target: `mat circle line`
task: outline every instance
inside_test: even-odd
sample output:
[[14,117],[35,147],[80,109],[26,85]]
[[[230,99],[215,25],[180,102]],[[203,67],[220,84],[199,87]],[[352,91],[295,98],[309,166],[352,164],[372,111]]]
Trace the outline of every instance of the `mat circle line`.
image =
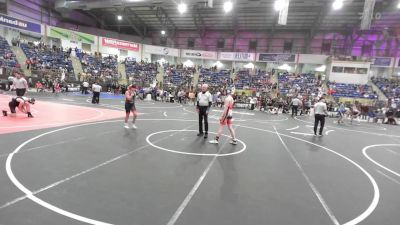
[[[73,128],[92,125],[117,122],[121,122],[121,120],[112,120],[108,121],[103,121],[80,124],[70,126],[57,129],[40,134],[27,140],[21,144],[9,154],[6,160],[6,169],[7,175],[13,184],[21,191],[25,194],[27,198],[40,205],[52,211],[75,220],[95,225],[113,225],[109,223],[104,222],[78,215],[60,208],[45,201],[37,197],[16,178],[12,170],[11,165],[13,157],[25,146],[31,142],[44,136],[61,131]],[[353,219],[343,224],[344,225],[355,225],[361,222],[372,213],[378,204],[380,196],[379,187],[374,179],[365,169],[355,162],[347,157],[337,152],[326,147],[303,139],[280,133],[280,135],[303,142],[319,147],[332,153],[339,156],[354,165],[365,174],[372,184],[374,192],[373,200],[368,208],[364,212]],[[138,119],[145,121],[169,121],[192,122],[197,122],[197,120],[167,119]],[[238,125],[239,127],[266,132],[273,133],[277,132],[268,130]]]
[[[245,143],[237,138],[237,141],[243,145],[243,148],[238,151],[230,153],[219,154],[205,153],[193,153],[180,151],[168,149],[154,144],[150,141],[150,138],[155,135],[164,133],[175,132],[199,132],[196,130],[165,130],[163,131],[155,132],[151,134],[146,137],[146,142],[153,147],[159,150],[173,153],[186,155],[201,156],[214,156],[221,157],[234,155],[239,154],[245,151],[247,147]],[[216,134],[218,133],[211,132],[207,132],[210,134]],[[222,136],[229,137],[228,135],[222,134]]]

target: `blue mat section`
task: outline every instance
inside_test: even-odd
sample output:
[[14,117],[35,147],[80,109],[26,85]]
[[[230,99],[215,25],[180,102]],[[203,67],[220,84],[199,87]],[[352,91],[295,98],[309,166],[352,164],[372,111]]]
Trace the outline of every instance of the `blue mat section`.
[[[101,94],[100,92],[100,98],[105,99],[122,99],[126,97],[123,95],[114,95],[116,94],[102,92]],[[83,97],[91,97],[92,95],[92,93],[88,94],[84,95],[86,94],[81,94],[81,92],[74,92],[69,94],[71,95]]]

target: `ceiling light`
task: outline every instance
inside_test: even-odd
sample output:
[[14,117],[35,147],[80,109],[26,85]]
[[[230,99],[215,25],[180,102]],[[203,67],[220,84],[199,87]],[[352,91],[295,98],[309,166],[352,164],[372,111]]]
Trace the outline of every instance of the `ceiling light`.
[[274,4],[274,7],[275,11],[281,11],[285,6],[285,2],[282,0],[276,0]]
[[180,3],[178,6],[178,10],[180,13],[181,14],[185,13],[187,10],[187,5],[184,3]]
[[227,13],[231,11],[233,7],[233,5],[231,1],[227,1],[223,3],[225,4],[223,6],[225,13]]
[[164,31],[163,29],[161,32],[162,35],[165,35],[166,33],[165,29]]
[[334,10],[338,10],[342,8],[343,6],[343,0],[335,0],[332,5],[332,6]]
[[118,20],[122,20],[122,15],[118,15],[117,18]]
[[398,9],[400,9],[400,0],[397,6]]

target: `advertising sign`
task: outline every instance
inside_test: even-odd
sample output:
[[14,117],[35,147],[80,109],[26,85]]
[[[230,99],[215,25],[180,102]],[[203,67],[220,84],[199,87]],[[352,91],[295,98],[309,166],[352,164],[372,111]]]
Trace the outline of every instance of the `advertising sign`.
[[102,37],[102,45],[105,46],[114,48],[121,49],[138,52],[140,48],[140,44],[131,42],[114,39]]
[[296,59],[296,55],[294,54],[284,54],[264,53],[260,53],[258,57],[258,61],[265,62],[292,62],[294,63]]
[[6,15],[0,14],[0,25],[2,25],[10,27],[28,31],[39,33],[41,33],[41,25],[39,24],[34,23],[18,19],[11,17]]
[[217,52],[208,51],[192,50],[187,50],[183,49],[182,51],[181,49],[181,57],[184,58],[192,58],[203,59],[207,59],[216,60],[217,58]]
[[255,53],[237,52],[220,52],[218,58],[219,60],[234,61],[254,61],[255,59]]
[[379,67],[390,67],[392,64],[391,65],[392,59],[393,58],[387,57],[378,57],[374,58],[372,66]]
[[93,35],[88,34],[70,30],[65,29],[56,27],[49,27],[49,36],[55,38],[64,39],[69,40],[75,42],[81,42],[89,44],[94,44],[95,42],[95,36]]
[[147,53],[153,54],[160,55],[170,56],[179,57],[179,49],[164,47],[160,46],[148,45],[144,45],[144,52]]

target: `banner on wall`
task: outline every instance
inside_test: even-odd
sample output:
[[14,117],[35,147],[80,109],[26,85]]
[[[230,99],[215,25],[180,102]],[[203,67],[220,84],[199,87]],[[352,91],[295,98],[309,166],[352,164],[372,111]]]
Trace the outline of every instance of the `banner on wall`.
[[114,48],[121,49],[138,52],[140,48],[140,44],[131,42],[108,38],[103,37],[102,40],[102,45],[105,46]]
[[0,25],[6,26],[19,29],[37,33],[41,33],[41,25],[39,24],[26,21],[14,18],[6,15],[0,14]]
[[95,36],[93,35],[88,34],[70,30],[65,29],[56,27],[49,27],[49,31],[48,34],[49,36],[54,38],[65,39],[76,42],[80,42],[90,44],[95,44]]
[[377,57],[373,59],[373,61],[372,66],[379,67],[391,67],[392,63],[392,58],[388,57]]
[[218,54],[218,58],[219,60],[232,61],[254,61],[255,59],[255,53],[237,52],[221,52]]
[[181,52],[181,57],[184,58],[191,58],[204,59],[208,59],[217,60],[217,52],[207,51],[194,50],[190,50],[182,49]]
[[258,56],[258,61],[263,62],[292,62],[294,63],[296,59],[296,55],[294,54],[287,54],[281,53],[283,54],[265,53],[260,53]]
[[148,45],[144,45],[144,52],[146,53],[160,55],[170,56],[179,57],[179,49],[164,47],[160,46]]

